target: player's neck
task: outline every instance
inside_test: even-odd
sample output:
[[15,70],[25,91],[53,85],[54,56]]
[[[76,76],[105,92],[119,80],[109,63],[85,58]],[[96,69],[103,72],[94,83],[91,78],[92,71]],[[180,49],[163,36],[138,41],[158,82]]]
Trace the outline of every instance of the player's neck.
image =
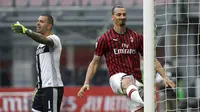
[[43,34],[41,34],[45,37],[47,37],[53,33],[51,32],[46,32]]
[[115,32],[119,34],[124,34],[126,31],[126,27],[124,26],[116,26],[115,24],[114,28]]

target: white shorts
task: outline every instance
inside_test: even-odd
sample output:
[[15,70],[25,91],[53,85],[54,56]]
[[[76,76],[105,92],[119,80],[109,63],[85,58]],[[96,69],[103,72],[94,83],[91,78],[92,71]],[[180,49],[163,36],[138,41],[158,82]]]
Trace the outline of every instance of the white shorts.
[[[124,76],[128,74],[122,73],[118,73],[113,75],[112,75],[109,80],[109,83],[113,92],[116,94],[121,95],[123,95],[121,81],[123,76]],[[140,109],[144,106],[142,104],[135,102],[127,98],[129,100],[127,100],[129,105],[128,105],[131,111],[131,112],[135,112],[135,111]],[[131,77],[133,78],[135,83],[134,84],[136,87],[141,86],[142,86],[142,84],[136,80],[135,79],[133,76],[134,75],[128,75],[129,76],[127,77]]]

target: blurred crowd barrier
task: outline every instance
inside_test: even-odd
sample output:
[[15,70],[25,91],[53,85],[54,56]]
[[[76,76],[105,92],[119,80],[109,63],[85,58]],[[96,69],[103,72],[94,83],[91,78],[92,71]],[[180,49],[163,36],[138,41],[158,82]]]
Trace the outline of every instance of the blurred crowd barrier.
[[[90,87],[91,91],[87,91],[86,93],[87,93],[85,97],[81,98],[77,98],[77,96],[76,95],[80,88],[78,87],[65,87],[64,94],[61,106],[61,112],[130,112],[128,111],[127,102],[127,98],[122,96],[118,96],[113,93],[110,88],[111,87],[101,87],[97,86],[95,87]],[[11,88],[7,89],[0,89],[0,111],[3,112],[31,112],[30,108],[31,108],[32,93],[33,93],[34,88]]]
[[[142,5],[143,1],[144,0],[0,0],[0,6],[8,6],[12,7],[13,5],[18,6],[28,6],[26,5],[31,6],[41,6],[45,4],[46,4],[50,6],[59,6],[57,5],[62,6],[87,6],[89,5],[94,6],[111,5],[117,4],[121,4],[127,7],[133,7],[131,6],[135,4]],[[156,0],[156,3],[161,4],[161,3],[165,3],[166,1],[166,0]],[[171,3],[174,1],[172,0],[167,0],[167,2],[167,3]]]

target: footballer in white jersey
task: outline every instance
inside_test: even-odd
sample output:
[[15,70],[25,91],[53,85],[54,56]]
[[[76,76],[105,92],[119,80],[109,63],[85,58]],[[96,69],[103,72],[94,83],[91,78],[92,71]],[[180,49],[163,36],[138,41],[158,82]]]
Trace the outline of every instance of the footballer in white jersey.
[[17,33],[25,34],[37,42],[40,43],[37,48],[36,53],[36,63],[37,75],[38,83],[33,96],[32,108],[32,112],[60,112],[60,108],[63,95],[64,91],[63,83],[61,77],[59,66],[60,66],[60,58],[62,47],[60,39],[54,34],[52,34],[52,29],[54,24],[53,19],[53,17],[47,14],[44,14],[40,16],[39,17],[36,24],[36,32],[31,31],[33,30],[28,29],[18,22],[17,22],[11,26],[13,31]]
[[38,88],[53,87],[63,87],[63,83],[61,78],[60,69],[60,58],[62,47],[60,40],[55,34],[51,35],[50,35],[46,38],[49,38],[53,40],[54,44],[54,46],[52,47],[49,46],[44,44],[39,44],[37,48],[36,55],[36,65],[38,76],[37,75],[38,83]]

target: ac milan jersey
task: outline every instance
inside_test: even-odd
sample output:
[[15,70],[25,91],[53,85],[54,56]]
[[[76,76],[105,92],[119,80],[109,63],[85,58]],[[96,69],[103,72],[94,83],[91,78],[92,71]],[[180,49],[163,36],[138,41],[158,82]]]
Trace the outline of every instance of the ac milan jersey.
[[51,47],[44,44],[39,44],[37,48],[36,55],[36,66],[38,75],[37,80],[38,78],[38,88],[53,87],[62,87],[63,85],[63,83],[61,79],[60,68],[59,69],[60,63],[60,57],[62,48],[60,40],[56,35],[50,35],[46,38],[49,38],[53,40],[55,46]]
[[140,58],[139,54],[141,54],[143,57],[143,36],[127,28],[126,31],[126,33],[122,34],[117,34],[119,33],[115,32],[113,28],[109,30],[104,34],[100,37],[98,39],[96,44],[95,55],[102,56],[104,55],[105,56],[108,69],[110,75],[113,75],[117,73],[125,73],[129,75],[131,75],[132,74],[137,80],[141,82],[142,80],[142,75],[140,69]]

